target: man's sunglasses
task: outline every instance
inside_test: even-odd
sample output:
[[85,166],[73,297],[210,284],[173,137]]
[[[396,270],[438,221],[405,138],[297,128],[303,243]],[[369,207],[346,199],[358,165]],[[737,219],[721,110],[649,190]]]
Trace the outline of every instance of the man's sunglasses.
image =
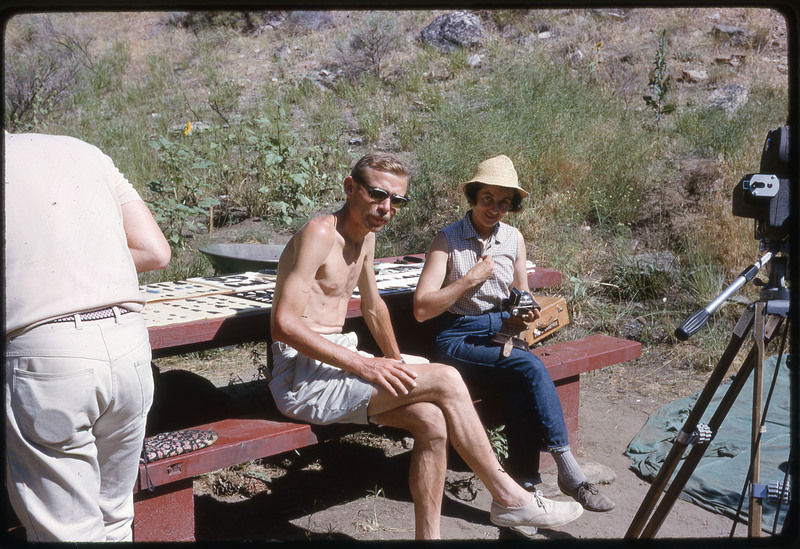
[[375,187],[371,187],[362,181],[356,178],[353,178],[358,184],[365,188],[369,197],[376,202],[381,202],[385,201],[387,197],[390,197],[390,201],[391,205],[397,208],[405,207],[409,201],[408,197],[397,195],[393,195],[382,189]]

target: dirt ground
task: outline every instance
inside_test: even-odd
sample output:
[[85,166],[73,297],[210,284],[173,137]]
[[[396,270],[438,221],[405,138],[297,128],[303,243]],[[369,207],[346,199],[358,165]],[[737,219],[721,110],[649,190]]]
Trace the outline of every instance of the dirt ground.
[[[413,540],[413,508],[407,484],[409,453],[413,441],[397,430],[382,434],[372,431],[331,438],[322,444],[196,479],[195,486],[198,541],[243,540]],[[601,484],[602,490],[617,503],[615,509],[607,513],[584,512],[577,520],[558,529],[541,531],[533,539],[622,539],[651,486],[629,470],[630,460],[622,453],[653,412],[672,401],[702,389],[708,374],[675,369],[657,349],[650,349],[640,359],[582,375],[577,457],[590,479]],[[491,500],[487,490],[457,459],[451,459],[442,519],[442,537],[448,540],[472,540],[521,539],[517,535],[490,524],[488,512]],[[694,538],[729,538],[732,520],[678,499],[656,537],[686,540]],[[196,371],[220,385],[232,383],[250,386],[258,374],[245,350],[229,349],[194,365]],[[543,495],[556,500],[568,500],[557,488],[555,466],[543,470]],[[178,362],[163,362],[161,371],[184,367]],[[747,537],[746,523],[736,527],[736,537]]]

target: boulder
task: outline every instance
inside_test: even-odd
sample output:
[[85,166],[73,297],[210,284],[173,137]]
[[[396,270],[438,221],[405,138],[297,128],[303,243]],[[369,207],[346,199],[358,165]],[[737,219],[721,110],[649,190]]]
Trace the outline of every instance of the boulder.
[[331,28],[334,24],[333,17],[331,13],[327,11],[289,11],[286,18],[288,24],[308,30],[317,30],[321,28]]
[[707,71],[700,69],[683,69],[679,81],[690,83],[696,83],[700,81],[708,79],[708,75]]
[[732,114],[748,102],[748,90],[742,85],[736,84],[727,86],[714,90],[709,97],[709,106],[712,108],[722,108],[728,115]]
[[712,35],[719,37],[727,37],[730,41],[731,45],[736,46],[745,45],[749,42],[751,35],[747,30],[732,25],[722,24],[716,24],[712,31]]
[[459,47],[468,48],[480,45],[484,37],[485,31],[480,18],[475,14],[465,11],[458,11],[440,16],[435,19],[421,31],[421,41],[442,51],[447,52]]

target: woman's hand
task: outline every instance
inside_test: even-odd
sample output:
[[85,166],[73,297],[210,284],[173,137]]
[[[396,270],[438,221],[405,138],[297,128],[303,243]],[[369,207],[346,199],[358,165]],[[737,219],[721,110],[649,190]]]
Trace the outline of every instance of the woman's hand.
[[491,255],[486,255],[479,258],[474,266],[468,271],[467,276],[471,278],[474,283],[474,286],[481,284],[492,277],[494,272],[494,261]]
[[414,302],[414,317],[421,322],[431,319],[443,313],[457,301],[464,294],[494,276],[494,261],[491,256],[487,255],[478,259],[475,265],[463,276],[445,287],[443,284],[447,270],[449,245],[443,232],[438,232],[428,251],[426,258],[415,293]]
[[539,309],[530,309],[532,310],[527,310],[520,315],[520,318],[526,322],[532,322],[537,319],[541,317],[541,313]]

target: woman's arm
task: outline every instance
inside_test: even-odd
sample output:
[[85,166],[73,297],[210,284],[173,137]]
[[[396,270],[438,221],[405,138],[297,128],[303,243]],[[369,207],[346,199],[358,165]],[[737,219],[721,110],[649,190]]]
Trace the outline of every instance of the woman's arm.
[[527,263],[525,242],[521,233],[519,233],[517,257],[514,264],[514,281],[513,286],[516,286],[520,291],[530,293],[530,290],[528,282],[526,262]]
[[439,232],[434,239],[426,256],[425,263],[417,287],[414,298],[414,314],[416,319],[421,322],[435,317],[443,313],[467,291],[492,277],[494,272],[494,261],[490,255],[480,258],[467,274],[446,287],[441,287],[446,275],[449,249],[445,233]]
[[[519,291],[530,293],[527,274],[526,259],[526,251],[524,239],[520,232],[519,237],[517,257],[514,264],[514,285]],[[531,322],[538,318],[540,318],[541,314],[539,309],[534,309],[522,317],[526,322]]]

